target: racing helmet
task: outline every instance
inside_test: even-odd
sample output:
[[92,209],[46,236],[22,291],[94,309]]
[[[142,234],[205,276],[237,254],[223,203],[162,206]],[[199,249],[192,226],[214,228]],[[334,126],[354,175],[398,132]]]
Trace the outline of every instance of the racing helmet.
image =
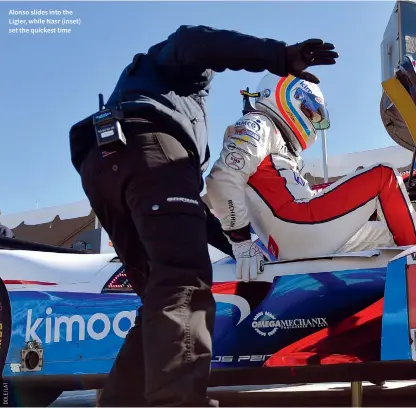
[[287,77],[280,77],[273,74],[268,74],[260,81],[257,91],[258,95],[255,100],[255,106],[256,110],[263,112],[272,119],[282,134],[290,149],[293,153],[298,154],[308,148],[316,142],[317,138],[317,130],[324,130],[330,127],[329,115],[322,92],[317,85],[291,75]]

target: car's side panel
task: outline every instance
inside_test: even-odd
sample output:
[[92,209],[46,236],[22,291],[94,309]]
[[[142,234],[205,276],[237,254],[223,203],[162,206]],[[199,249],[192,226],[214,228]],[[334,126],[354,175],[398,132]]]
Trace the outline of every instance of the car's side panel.
[[[216,324],[214,334],[213,368],[256,366],[261,366],[274,354],[279,362],[292,361],[299,353],[285,349],[295,346],[295,350],[320,348],[308,339],[312,334],[330,330],[383,298],[386,272],[385,267],[276,277],[274,283],[256,282],[247,284],[232,282],[215,284],[213,290],[217,303]],[[10,297],[13,312],[12,339],[4,375],[96,374],[108,372],[128,330],[133,323],[140,300],[134,295],[45,292],[13,292]],[[19,372],[20,354],[27,341],[40,341],[44,350],[44,366],[40,372]],[[357,336],[353,324],[345,331],[349,341],[337,339],[337,344],[331,344],[331,331],[325,334],[325,342],[329,336],[329,346],[325,346],[322,353],[355,356],[354,342],[362,341]],[[360,353],[361,360],[379,360],[381,331],[381,313],[374,318],[375,323],[367,334],[373,350],[368,354]]]
[[[256,291],[256,283],[252,283],[252,290],[240,295],[251,305],[248,315],[245,303],[235,301],[241,291],[241,284],[229,283],[229,289],[225,283],[214,285],[217,298],[217,316],[214,337],[213,368],[256,366],[262,366],[270,356],[279,353],[279,365],[320,364],[321,359],[336,355],[342,355],[346,358],[361,361],[380,361],[381,322],[382,308],[378,306],[384,295],[386,268],[371,268],[366,269],[297,275],[288,275],[276,278],[262,302],[258,303],[251,298]],[[364,342],[362,336],[363,330],[357,330],[361,318],[366,325]],[[308,363],[303,356],[307,353],[314,353],[315,357]],[[376,313],[371,307],[377,303]],[[238,324],[243,314],[247,316]],[[359,348],[362,343],[366,343],[364,348]]]
[[[52,292],[22,291],[10,292],[10,297],[12,312],[12,329],[11,342],[4,372],[4,376],[45,374],[49,375],[81,373],[85,374],[106,373],[110,369],[114,359],[137,313],[137,308],[141,305],[140,300],[136,295]],[[35,340],[41,344],[44,351],[44,366],[40,372],[21,372],[21,351],[27,347],[27,343]]]
[[[309,337],[316,334],[323,335],[330,347],[325,348],[327,354],[340,353],[355,355],[345,340],[333,345],[335,337],[331,337],[332,329],[374,304],[383,300],[386,270],[385,266],[393,254],[384,250],[345,256],[266,265],[261,281],[249,283],[234,282],[235,267],[223,261],[214,266],[214,294],[217,304],[214,344],[213,368],[262,366],[271,355],[279,355],[281,365],[283,361],[293,361],[293,350],[320,348]],[[13,319],[11,344],[4,373],[5,376],[22,375],[27,376],[69,374],[93,374],[108,373],[126,334],[133,322],[140,300],[135,294],[99,293],[105,286],[105,290],[130,290],[114,285],[114,289],[106,286],[116,275],[123,272],[118,263],[106,265],[88,284],[77,286],[82,292],[60,290],[61,285],[46,286],[30,285],[22,290],[14,290],[10,292]],[[33,340],[40,342],[44,352],[44,364],[41,371],[22,372],[21,361],[21,351]],[[370,332],[372,347],[377,351],[359,356],[366,361],[378,360],[380,351],[381,311],[374,319]],[[358,346],[356,330],[351,326],[347,331],[353,343]]]

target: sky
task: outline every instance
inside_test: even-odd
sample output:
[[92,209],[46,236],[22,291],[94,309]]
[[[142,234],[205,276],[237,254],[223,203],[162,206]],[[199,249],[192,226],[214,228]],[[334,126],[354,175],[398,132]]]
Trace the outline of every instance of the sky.
[[[112,91],[122,71],[137,52],[146,52],[150,46],[163,40],[182,24],[211,26],[217,28],[237,30],[242,33],[294,43],[310,38],[320,38],[335,44],[340,56],[336,65],[328,67],[314,67],[310,70],[321,79],[321,85],[330,113],[331,127],[327,133],[328,155],[366,150],[393,145],[382,124],[379,112],[381,89],[380,46],[385,28],[394,6],[393,1],[315,2],[157,2],[33,2],[0,2],[0,55],[1,61],[0,90],[0,153],[1,161],[0,192],[0,210],[3,215],[74,202],[85,198],[78,174],[71,165],[68,134],[72,124],[96,111],[98,107],[98,94],[103,93],[106,101]],[[254,91],[264,73],[255,73],[227,71],[216,76],[208,100],[211,158],[211,166],[218,156],[224,132],[227,126],[241,116],[242,102],[239,90],[248,87]],[[72,34],[9,34],[9,19],[20,18],[9,14],[9,9],[22,10],[47,9],[72,10],[74,18],[81,18],[81,25],[71,26]],[[306,160],[322,155],[319,141],[302,156]]]

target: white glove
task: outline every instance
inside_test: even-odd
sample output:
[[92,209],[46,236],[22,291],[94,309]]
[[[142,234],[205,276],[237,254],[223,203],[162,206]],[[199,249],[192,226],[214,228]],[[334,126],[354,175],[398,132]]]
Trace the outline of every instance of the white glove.
[[232,242],[232,249],[237,263],[236,276],[236,280],[242,280],[246,282],[257,279],[257,275],[263,273],[264,269],[264,257],[262,249],[255,243],[250,240],[239,242],[240,243]]

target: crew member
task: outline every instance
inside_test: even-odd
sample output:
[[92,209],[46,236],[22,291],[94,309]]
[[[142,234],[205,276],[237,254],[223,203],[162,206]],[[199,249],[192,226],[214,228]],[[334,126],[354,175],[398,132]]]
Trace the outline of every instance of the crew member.
[[[299,154],[316,142],[318,130],[330,128],[330,121],[323,95],[317,85],[290,75],[283,78],[269,73],[260,82],[255,101],[255,111],[248,113],[227,130],[221,154],[206,180],[208,197],[232,246],[237,263],[237,279],[254,280],[262,270],[263,257],[258,247],[250,240],[250,222],[258,236],[272,254],[282,260],[314,257],[344,251],[360,250],[375,246],[416,245],[415,214],[403,182],[396,169],[388,164],[377,164],[357,171],[344,177],[315,195],[301,174],[302,161]],[[384,224],[368,221],[376,210]]]
[[[125,267],[130,282],[143,301],[136,324],[128,334],[103,390],[100,406],[114,406],[147,404],[151,406],[216,406],[217,402],[208,398],[206,392],[210,370],[215,304],[211,291],[212,269],[207,246],[206,209],[200,198],[202,183],[201,173],[207,168],[209,156],[205,106],[214,72],[222,72],[227,69],[260,72],[265,70],[280,75],[292,74],[319,83],[318,77],[304,71],[308,66],[333,64],[338,56],[333,45],[314,39],[290,46],[272,39],[262,39],[232,31],[219,30],[204,26],[182,26],[166,40],[151,47],[146,54],[137,54],[123,72],[105,107],[122,110],[124,120],[115,114],[108,137],[116,135],[120,140],[108,145],[97,145],[91,116],[73,126],[70,133],[72,161],[81,176],[83,187],[92,207],[111,240]],[[95,113],[95,120],[104,118]]]

